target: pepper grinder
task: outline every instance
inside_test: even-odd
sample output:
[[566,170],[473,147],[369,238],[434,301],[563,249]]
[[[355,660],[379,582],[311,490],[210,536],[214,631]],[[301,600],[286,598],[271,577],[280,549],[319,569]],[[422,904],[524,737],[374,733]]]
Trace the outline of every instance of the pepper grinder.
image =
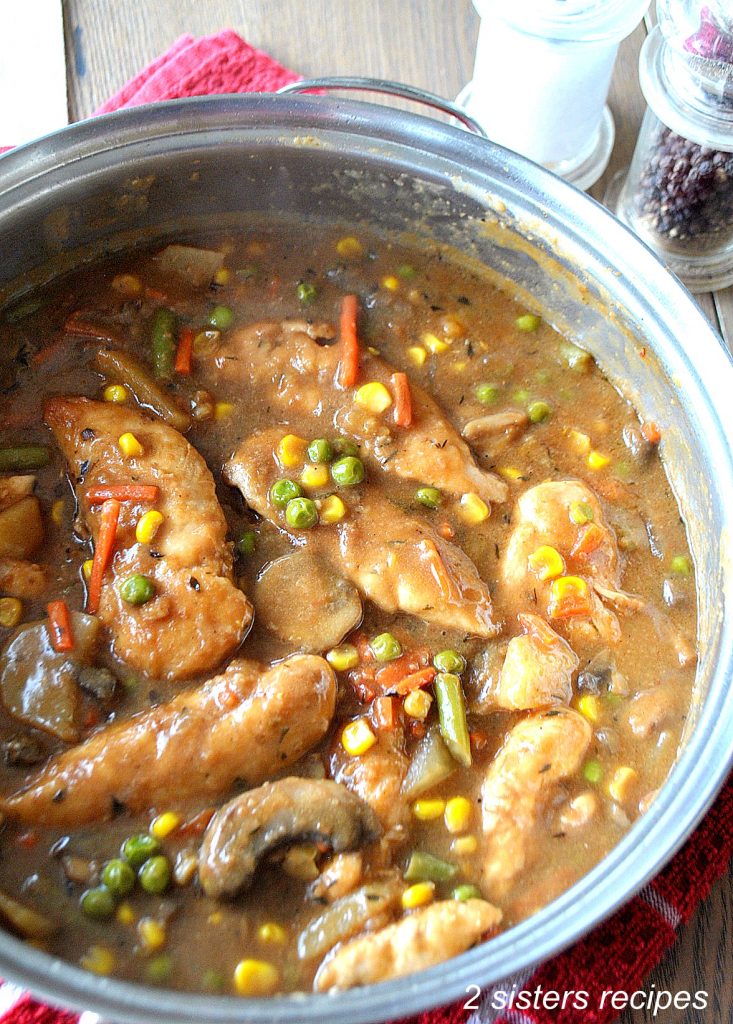
[[730,0],[657,0],[658,25],[645,41],[640,56],[640,83],[648,105],[632,162],[615,204],[612,189],[607,199],[616,212],[663,260],[691,291],[705,291],[733,284],[733,11]]
[[614,121],[606,102],[610,81],[620,41],[631,33],[645,13],[650,0],[473,0],[481,19],[473,77],[456,101],[481,124],[491,140],[524,155],[550,169],[581,189],[587,189],[598,179],[607,166],[615,136]]

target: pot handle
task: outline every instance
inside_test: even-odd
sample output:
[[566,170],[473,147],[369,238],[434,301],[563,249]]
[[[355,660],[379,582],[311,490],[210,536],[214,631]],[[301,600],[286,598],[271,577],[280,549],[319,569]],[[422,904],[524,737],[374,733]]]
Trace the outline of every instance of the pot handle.
[[410,85],[392,81],[366,77],[353,77],[329,76],[301,80],[279,88],[278,94],[294,94],[318,89],[326,90],[330,89],[368,91],[391,95],[436,109],[455,118],[468,130],[486,139],[486,133],[479,123],[470,116],[459,106],[437,95]]

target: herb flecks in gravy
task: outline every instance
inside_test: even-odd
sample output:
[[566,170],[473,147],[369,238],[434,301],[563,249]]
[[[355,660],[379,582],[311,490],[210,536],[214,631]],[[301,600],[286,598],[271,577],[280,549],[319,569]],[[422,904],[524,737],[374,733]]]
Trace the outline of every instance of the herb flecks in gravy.
[[190,990],[251,995],[368,984],[441,961],[535,913],[595,865],[649,806],[676,756],[694,676],[695,590],[684,527],[659,458],[660,426],[640,420],[582,350],[439,249],[416,251],[372,237],[313,230],[297,240],[275,228],[240,237],[213,237],[82,269],[6,313],[0,442],[0,736],[3,754],[0,917],[17,934],[96,973]]

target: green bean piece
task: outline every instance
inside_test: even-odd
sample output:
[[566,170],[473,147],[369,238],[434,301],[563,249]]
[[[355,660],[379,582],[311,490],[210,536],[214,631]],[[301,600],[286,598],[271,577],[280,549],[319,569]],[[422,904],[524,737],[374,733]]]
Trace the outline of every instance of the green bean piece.
[[146,973],[148,980],[154,984],[162,984],[169,980],[173,971],[174,963],[172,956],[168,953],[162,953],[150,960],[146,966]]
[[390,632],[384,632],[374,637],[370,642],[370,647],[377,661],[382,662],[389,662],[401,656],[402,652],[402,648],[400,643]]
[[453,673],[441,673],[436,676],[433,684],[438,706],[440,732],[447,747],[456,761],[465,767],[471,767],[472,758],[464,697],[459,676]]
[[542,323],[541,317],[531,314],[526,314],[519,317],[515,320],[515,324],[518,330],[525,333],[530,333],[536,331]]
[[527,410],[530,421],[535,424],[542,422],[548,418],[552,412],[551,406],[547,403],[543,401],[537,401],[530,403]]
[[209,316],[209,324],[213,327],[222,331],[227,330],[233,326],[235,319],[234,313],[230,307],[222,305],[217,305],[211,312]]
[[126,859],[133,868],[138,868],[143,864],[151,857],[160,851],[160,845],[157,839],[153,836],[147,833],[140,833],[130,837],[122,844],[121,851],[122,856]]
[[133,574],[123,581],[119,588],[120,595],[125,602],[132,605],[137,606],[143,605],[152,599],[155,595],[155,586],[152,580],[141,574]]
[[236,549],[239,555],[246,557],[251,556],[255,551],[257,539],[257,533],[253,530],[247,530],[242,533],[236,544]]
[[168,887],[171,880],[171,871],[168,859],[162,855],[155,855],[146,860],[138,871],[138,878],[143,889],[147,892],[154,895],[161,895]]
[[135,873],[127,861],[117,858],[107,862],[104,866],[101,875],[101,880],[109,891],[116,897],[122,897],[130,893],[134,887],[136,878]]
[[437,488],[426,486],[418,489],[415,496],[417,501],[426,508],[437,509],[441,503],[442,499],[442,494]]
[[294,481],[287,478],[284,478],[275,482],[270,489],[270,502],[277,508],[285,508],[290,501],[301,496],[302,492],[301,486]]
[[340,486],[354,486],[359,484],[364,480],[365,472],[363,462],[358,458],[354,456],[345,456],[332,464],[331,469],[331,476],[335,483]]
[[172,310],[162,307],[156,311],[153,321],[151,340],[152,358],[154,376],[158,379],[170,379],[172,375],[176,348],[175,336],[176,330],[176,317]]
[[309,529],[316,525],[318,521],[318,510],[315,502],[311,499],[304,497],[296,497],[288,502],[285,511],[285,515],[286,521],[291,527],[299,529]]
[[326,464],[332,462],[334,455],[334,450],[332,445],[327,439],[319,438],[310,442],[307,449],[308,458],[312,463],[319,464]]
[[458,867],[431,854],[423,851],[416,850],[411,853],[409,861],[403,876],[406,881],[413,882],[421,881],[444,882],[452,880],[458,872]]
[[311,282],[304,282],[299,283],[297,287],[297,296],[302,305],[309,305],[317,298],[317,287]]
[[84,892],[80,899],[80,905],[83,913],[88,917],[94,920],[105,920],[110,918],[115,910],[115,898],[106,886],[98,886]]
[[0,472],[23,471],[35,470],[45,467],[50,461],[48,449],[44,446],[38,445],[29,445],[0,449]]
[[191,417],[176,404],[173,396],[154,380],[148,371],[133,357],[128,353],[112,349],[99,349],[94,356],[95,367],[106,377],[111,378],[128,387],[139,404],[150,406],[159,417],[179,431],[186,431],[191,426]]
[[354,441],[346,437],[341,436],[334,439],[332,443],[334,454],[340,457],[347,456],[359,456],[359,447]]
[[447,649],[437,653],[433,659],[433,665],[440,673],[451,673],[459,675],[466,669],[466,660],[460,653],[451,649]]
[[459,901],[466,901],[470,899],[483,899],[483,896],[480,890],[477,886],[470,884],[463,884],[458,886],[453,890],[452,895],[453,898]]
[[488,383],[482,383],[477,386],[474,393],[477,400],[482,404],[487,405],[491,405],[495,403],[499,396],[499,389],[496,385]]
[[30,316],[41,308],[44,304],[43,300],[39,299],[30,299],[20,303],[4,313],[5,322],[9,324],[15,324]]

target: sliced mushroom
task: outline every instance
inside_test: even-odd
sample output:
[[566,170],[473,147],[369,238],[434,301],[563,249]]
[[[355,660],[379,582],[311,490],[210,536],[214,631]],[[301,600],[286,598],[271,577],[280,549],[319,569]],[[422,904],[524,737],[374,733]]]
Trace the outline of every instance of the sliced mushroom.
[[504,411],[476,418],[468,421],[462,429],[462,436],[471,443],[479,443],[489,438],[494,437],[500,434],[509,433],[514,436],[529,425],[529,417],[525,411],[514,409]]
[[344,787],[329,780],[314,780],[290,777],[273,782],[269,782],[232,800],[217,812],[207,829],[201,851],[199,877],[206,895],[212,897],[231,896],[250,883],[259,861],[268,854],[280,848],[308,841],[325,843],[336,853],[357,849],[378,839],[382,830],[374,813],[367,804]]
[[358,591],[354,585],[334,572],[320,559],[309,551],[296,549],[267,565],[257,580],[253,596],[258,621],[283,640],[303,651],[317,653],[337,645],[362,620],[362,606]]

